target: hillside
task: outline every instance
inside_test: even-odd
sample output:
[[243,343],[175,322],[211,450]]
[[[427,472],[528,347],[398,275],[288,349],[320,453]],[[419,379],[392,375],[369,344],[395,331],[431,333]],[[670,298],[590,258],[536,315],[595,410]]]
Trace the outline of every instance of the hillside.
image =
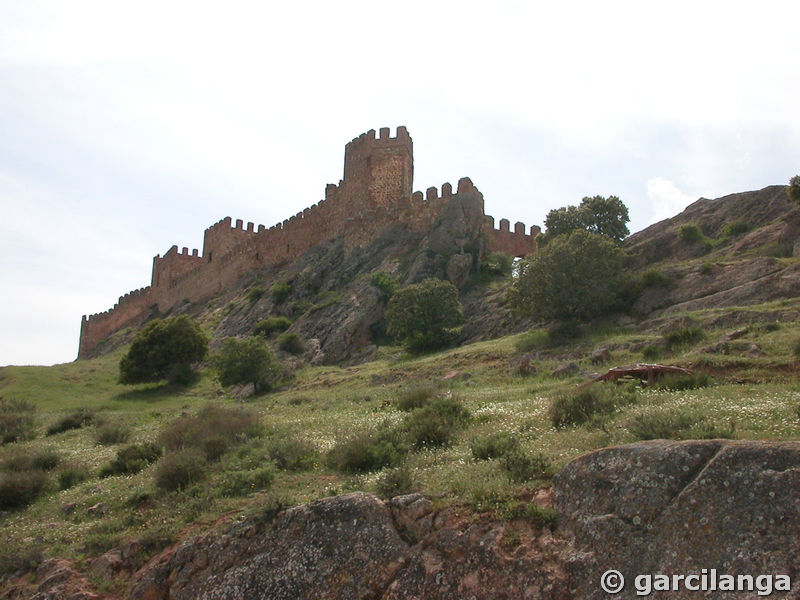
[[[182,303],[168,312],[195,315],[218,344],[227,335],[250,335],[255,322],[270,315],[289,315],[307,350],[301,357],[279,354],[293,374],[279,390],[242,400],[220,386],[209,367],[188,388],[156,384],[125,386],[117,383],[118,363],[135,328],[121,329],[102,344],[94,358],[52,367],[0,368],[0,406],[4,432],[20,426],[24,434],[0,447],[3,547],[0,551],[0,598],[227,598],[242,593],[254,598],[590,598],[600,594],[592,579],[611,566],[630,572],[722,567],[734,557],[744,572],[797,573],[796,518],[788,512],[800,489],[800,393],[797,388],[800,299],[794,246],[800,221],[780,185],[763,190],[696,202],[679,215],[631,236],[625,243],[631,273],[642,278],[642,294],[631,313],[592,324],[571,342],[550,340],[545,324],[519,322],[510,315],[502,297],[512,278],[480,270],[487,253],[480,245],[479,213],[456,197],[427,233],[397,229],[353,249],[334,239],[315,246],[291,263],[250,271],[210,300]],[[430,276],[449,277],[459,285],[469,323],[456,348],[412,356],[380,335],[384,303],[370,275],[384,270],[403,285]],[[609,367],[644,361],[694,368],[696,375],[655,386],[585,384]],[[705,518],[702,541],[680,533],[679,527]],[[288,283],[289,292],[280,300],[270,291],[275,282]],[[773,532],[756,525],[762,518],[782,524]],[[749,548],[782,548],[781,552],[756,552]],[[152,443],[162,456],[145,456]],[[125,460],[132,445],[141,453]],[[706,472],[708,488],[695,479]],[[602,560],[609,551],[618,565]]]

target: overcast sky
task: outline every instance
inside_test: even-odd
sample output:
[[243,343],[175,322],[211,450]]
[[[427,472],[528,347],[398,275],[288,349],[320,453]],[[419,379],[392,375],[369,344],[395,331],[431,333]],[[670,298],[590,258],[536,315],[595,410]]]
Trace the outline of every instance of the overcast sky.
[[784,183],[800,169],[799,3],[793,2],[642,2],[595,1],[527,2],[227,2],[1,0],[0,15],[0,364],[51,364],[76,358],[81,316],[109,309],[121,294],[149,284],[153,256],[175,245],[201,248],[203,229],[226,215],[271,226],[323,198],[325,184],[342,178],[344,143],[366,130],[406,125],[415,143],[415,190],[470,176],[485,196],[487,214],[540,225],[549,209],[577,203],[586,195],[618,195],[630,208],[631,232],[675,214],[693,200]]

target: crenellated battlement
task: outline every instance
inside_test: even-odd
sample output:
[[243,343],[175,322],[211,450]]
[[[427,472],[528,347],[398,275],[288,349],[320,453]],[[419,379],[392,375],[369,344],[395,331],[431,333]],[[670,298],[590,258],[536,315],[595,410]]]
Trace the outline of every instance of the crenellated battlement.
[[[346,250],[368,243],[389,228],[400,224],[415,232],[426,233],[440,217],[443,209],[454,196],[471,195],[470,202],[483,208],[483,196],[468,177],[459,179],[455,192],[450,182],[413,193],[413,142],[405,126],[398,126],[393,137],[388,127],[369,131],[355,138],[345,146],[344,177],[338,184],[327,184],[323,200],[270,227],[226,216],[204,230],[203,251],[173,245],[165,254],[154,256],[151,285],[123,295],[112,309],[82,319],[79,357],[89,356],[104,338],[123,327],[138,325],[153,314],[163,314],[185,300],[194,302],[229,289],[243,275],[256,269],[282,264],[294,260],[319,243],[335,239],[342,239]],[[509,219],[501,219],[496,230],[493,217],[485,216],[483,231],[487,249],[501,251],[517,256],[535,251],[538,227],[531,227],[530,234],[525,234],[525,225],[517,221],[512,232]]]

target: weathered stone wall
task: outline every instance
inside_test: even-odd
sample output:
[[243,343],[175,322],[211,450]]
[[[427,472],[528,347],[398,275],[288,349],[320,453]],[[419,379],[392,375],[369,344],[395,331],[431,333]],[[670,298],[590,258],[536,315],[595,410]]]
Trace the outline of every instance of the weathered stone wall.
[[[268,228],[238,219],[234,225],[228,216],[205,230],[203,253],[172,247],[165,255],[154,257],[151,286],[123,297],[118,305],[106,312],[84,318],[78,357],[88,357],[102,339],[120,328],[144,319],[155,310],[164,313],[185,300],[193,302],[220,292],[234,284],[239,277],[256,268],[284,263],[295,259],[317,244],[333,239],[343,239],[347,250],[367,243],[391,226],[401,224],[416,232],[426,232],[433,226],[448,200],[454,196],[450,183],[441,185],[441,195],[435,186],[413,194],[413,143],[405,127],[400,126],[393,138],[388,128],[382,128],[378,136],[371,130],[348,143],[345,149],[344,179],[337,185],[329,184],[325,191],[325,199],[290,218]],[[488,249],[519,256],[535,251],[537,227],[527,236],[523,223],[517,223],[513,232],[509,231],[508,220],[501,220],[501,230],[493,229],[493,220],[489,217],[483,227]],[[483,197],[468,178],[461,178],[455,195],[467,193],[477,195],[483,208]]]

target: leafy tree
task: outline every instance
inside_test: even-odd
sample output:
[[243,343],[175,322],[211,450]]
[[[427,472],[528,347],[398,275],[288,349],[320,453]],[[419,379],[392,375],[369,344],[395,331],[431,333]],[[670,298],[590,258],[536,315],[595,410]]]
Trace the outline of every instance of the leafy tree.
[[420,350],[441,347],[451,342],[457,334],[464,321],[462,308],[458,298],[458,291],[452,283],[434,278],[428,278],[417,284],[410,285],[396,292],[388,303],[386,314],[387,333],[412,350]]
[[171,383],[187,383],[193,376],[192,365],[204,359],[207,354],[208,339],[197,322],[185,315],[155,320],[146,325],[135,337],[128,352],[120,360],[120,383],[130,384],[161,381],[165,379]]
[[630,233],[626,225],[630,221],[627,207],[615,196],[604,197],[599,195],[584,198],[579,206],[569,206],[551,210],[545,218],[546,233],[542,241],[548,242],[556,236],[569,233],[581,229],[594,233],[607,236],[616,242],[620,242]]
[[282,366],[263,339],[254,337],[244,339],[228,338],[224,341],[222,348],[213,356],[212,362],[218,372],[220,383],[224,386],[253,383],[257,392],[268,391],[274,387],[280,380],[283,374]]
[[509,301],[517,313],[539,317],[569,320],[586,320],[610,311],[617,305],[620,291],[624,289],[622,274],[623,251],[608,237],[577,229],[570,234],[557,236],[536,254],[520,261],[518,278],[509,292]]
[[800,175],[796,175],[790,179],[789,186],[787,192],[789,199],[800,207]]

